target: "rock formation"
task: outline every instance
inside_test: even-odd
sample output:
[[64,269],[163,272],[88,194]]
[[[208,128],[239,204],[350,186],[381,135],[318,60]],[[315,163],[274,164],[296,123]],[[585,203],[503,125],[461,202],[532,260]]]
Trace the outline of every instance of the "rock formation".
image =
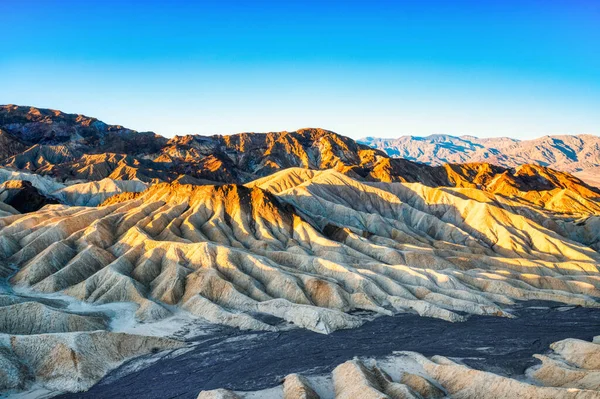
[[85,183],[73,184],[53,192],[50,194],[61,203],[70,205],[83,206],[97,206],[113,196],[124,193],[135,193],[143,191],[149,186],[138,179],[116,180],[106,178],[99,181],[92,181]]
[[54,334],[24,335],[12,335],[0,334],[0,369],[0,389],[17,389],[34,380],[48,389],[76,392],[88,389],[108,372],[130,358],[158,350],[172,349],[182,346],[180,342],[163,338],[141,336],[103,331]]
[[389,315],[402,311],[458,322],[468,314],[513,317],[502,309],[518,300],[540,299],[600,308],[600,277],[598,267],[600,256],[591,246],[598,244],[598,237],[592,238],[586,225],[534,206],[474,189],[431,188],[417,183],[363,183],[337,172],[290,169],[244,186],[234,185],[208,186],[156,184],[141,194],[112,197],[110,204],[97,208],[73,207],[43,209],[37,212],[0,218],[1,260],[18,268],[10,281],[14,286],[46,293],[58,292],[92,303],[132,302],[138,305],[137,320],[152,321],[167,317],[173,305],[211,322],[247,329],[274,330],[280,326],[263,322],[256,314],[265,314],[320,333],[360,326],[361,320],[347,313],[358,309]]
[[111,318],[110,313],[100,309],[94,310],[70,310],[64,301],[36,296],[24,296],[10,290],[4,293],[0,290],[0,390],[23,390],[35,385],[49,390],[77,392],[88,389],[111,370],[133,357],[168,349],[174,349],[183,346],[181,342],[166,338],[127,334],[109,331]]
[[[353,178],[365,181],[400,182],[419,182],[428,186],[472,187],[507,196],[524,196],[526,201],[537,200],[534,192],[569,189],[586,200],[600,197],[600,189],[592,188],[573,176],[543,167],[526,164],[537,159],[533,155],[519,158],[518,169],[514,163],[505,164],[492,158],[460,158],[456,162],[479,162],[466,165],[453,164],[434,167],[404,159],[391,158],[386,153],[327,130],[310,128],[292,132],[244,133],[227,136],[179,136],[169,139],[150,133],[140,133],[118,126],[107,125],[93,118],[67,114],[59,111],[9,105],[0,107],[0,127],[12,144],[4,159],[0,153],[0,165],[14,169],[52,176],[61,181],[75,180],[96,181],[108,178],[114,180],[140,180],[147,183],[172,182],[199,184],[230,183],[243,184],[288,168],[297,167],[319,170],[334,169]],[[540,161],[541,166],[552,164]]]
[[48,204],[59,204],[56,199],[41,194],[29,181],[11,180],[0,184],[0,201],[4,202],[20,212],[24,213],[36,211]]
[[99,181],[87,181],[74,180],[61,183],[48,176],[43,176],[31,173],[0,168],[0,200],[12,206],[21,212],[25,213],[37,210],[48,204],[57,204],[85,206],[97,206],[112,196],[123,193],[134,193],[143,191],[149,186],[138,179],[116,180],[106,178]]
[[[472,315],[512,318],[510,308],[516,301],[543,300],[600,309],[600,191],[569,174],[533,164],[509,168],[483,163],[430,166],[396,158],[324,129],[302,129],[294,132],[165,138],[105,124],[93,118],[28,107],[1,106],[0,119],[0,227],[0,389],[22,390],[35,384],[54,390],[83,391],[130,357],[181,347],[182,343],[166,337],[137,335],[120,328],[115,318],[124,317],[135,326],[172,321],[170,317],[255,331],[284,331],[294,326],[325,334],[359,326],[366,320],[361,314],[388,316],[407,312],[458,324]],[[401,354],[396,369],[357,359],[339,366],[334,372],[330,393],[342,397],[480,397],[489,383],[489,397],[597,397],[597,344],[567,339],[553,345],[554,354],[538,356],[543,363],[527,371],[540,387],[472,369],[438,356],[429,360],[417,354]],[[322,387],[313,386],[310,378],[290,374],[279,391],[286,397],[310,398],[323,397]],[[220,391],[201,393],[201,397],[235,397],[243,394]]]

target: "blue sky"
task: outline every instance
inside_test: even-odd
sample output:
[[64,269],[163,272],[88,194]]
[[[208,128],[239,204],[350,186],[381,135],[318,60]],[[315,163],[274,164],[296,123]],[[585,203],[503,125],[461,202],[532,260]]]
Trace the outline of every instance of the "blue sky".
[[375,1],[161,1],[45,1],[0,1],[0,25],[4,29],[0,57],[0,102],[51,108],[93,116],[139,130],[151,130],[167,136],[191,133],[205,134],[289,130],[305,127],[322,127],[353,137],[446,134],[530,138],[551,134],[600,133],[600,0],[542,1]]

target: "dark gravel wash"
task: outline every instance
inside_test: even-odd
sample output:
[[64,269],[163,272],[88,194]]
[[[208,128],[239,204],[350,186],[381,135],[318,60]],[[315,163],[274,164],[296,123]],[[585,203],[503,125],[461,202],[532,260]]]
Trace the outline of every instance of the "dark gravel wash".
[[[450,323],[441,320],[410,315],[399,315],[392,317],[379,317],[357,329],[337,331],[329,335],[323,335],[300,329],[278,333],[245,333],[231,328],[220,328],[213,334],[198,341],[194,349],[177,357],[162,359],[139,371],[120,377],[118,368],[87,392],[62,395],[58,398],[195,398],[202,389],[228,388],[235,390],[258,390],[278,385],[283,377],[289,373],[318,374],[328,373],[337,365],[356,356],[383,357],[402,350],[419,352],[427,356],[436,355],[461,358],[463,362],[473,367],[511,376],[521,376],[525,369],[537,363],[531,356],[536,353],[545,353],[552,342],[567,338],[590,340],[596,335],[600,335],[600,309],[571,308],[556,304],[527,302],[514,309],[515,319],[475,316],[462,323]],[[542,309],[533,306],[550,306]]]

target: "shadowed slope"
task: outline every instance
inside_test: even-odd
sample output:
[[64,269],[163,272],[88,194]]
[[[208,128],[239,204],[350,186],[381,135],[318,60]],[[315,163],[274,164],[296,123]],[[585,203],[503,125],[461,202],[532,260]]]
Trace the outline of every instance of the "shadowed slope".
[[1,201],[11,206],[22,213],[36,211],[48,204],[56,204],[59,202],[53,198],[49,198],[41,193],[28,181],[11,180],[0,184],[0,201]]

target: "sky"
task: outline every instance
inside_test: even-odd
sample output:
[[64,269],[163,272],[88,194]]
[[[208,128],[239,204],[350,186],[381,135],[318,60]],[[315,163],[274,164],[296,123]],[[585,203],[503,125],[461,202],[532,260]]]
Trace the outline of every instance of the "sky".
[[600,134],[600,0],[494,1],[448,0],[372,1],[227,1],[32,0],[28,1],[0,1],[1,44],[0,49],[0,104],[28,105],[93,116],[109,123],[168,136],[187,134],[227,134],[241,132],[291,131],[305,127],[321,127],[352,137],[445,134],[487,137],[506,136],[524,139],[557,134]]

